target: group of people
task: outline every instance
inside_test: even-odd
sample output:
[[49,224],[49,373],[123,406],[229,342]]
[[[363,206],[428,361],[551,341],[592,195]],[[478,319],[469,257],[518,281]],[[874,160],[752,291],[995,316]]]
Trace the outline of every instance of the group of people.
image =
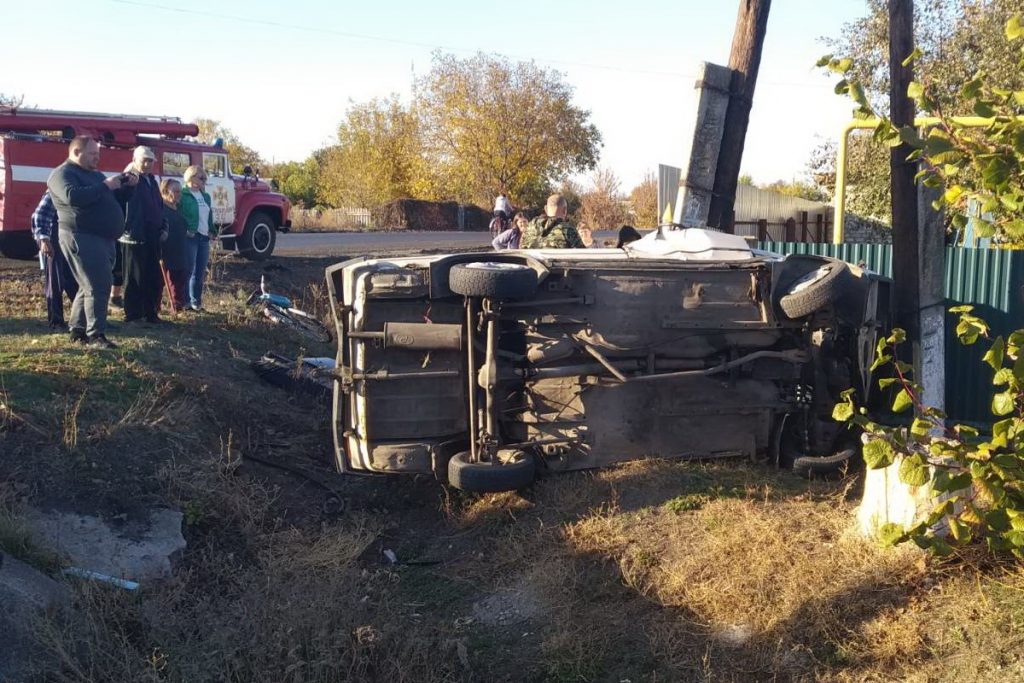
[[[544,213],[530,221],[522,212],[515,213],[508,227],[499,232],[492,241],[492,246],[495,250],[524,249],[588,248],[594,243],[591,230],[581,225],[579,229],[567,220],[568,204],[565,198],[559,194],[552,194],[546,201]],[[500,194],[496,200],[494,212],[494,221],[506,222],[513,209],[504,194]],[[619,228],[616,248],[621,248],[628,244],[641,238],[640,233],[632,226],[624,225]]]
[[[211,238],[216,237],[212,200],[205,190],[206,173],[201,166],[191,166],[184,172],[183,183],[169,177],[158,182],[152,171],[155,155],[148,146],[135,147],[132,162],[121,174],[108,177],[99,170],[100,146],[92,137],[78,136],[69,143],[68,159],[54,170],[47,181],[47,189],[32,217],[32,230],[44,260],[48,324],[53,328],[69,328],[71,341],[106,350],[117,346],[106,337],[109,305],[123,306],[125,322],[157,323],[166,284],[174,310],[200,311]],[[64,323],[63,295],[71,299],[70,321]]]

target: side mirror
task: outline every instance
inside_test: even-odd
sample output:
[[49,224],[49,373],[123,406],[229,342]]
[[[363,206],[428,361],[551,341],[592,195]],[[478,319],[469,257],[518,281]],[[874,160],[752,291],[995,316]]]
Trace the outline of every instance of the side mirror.
[[243,173],[245,176],[249,176],[253,175],[253,170],[251,166],[250,165],[246,165],[243,169]]

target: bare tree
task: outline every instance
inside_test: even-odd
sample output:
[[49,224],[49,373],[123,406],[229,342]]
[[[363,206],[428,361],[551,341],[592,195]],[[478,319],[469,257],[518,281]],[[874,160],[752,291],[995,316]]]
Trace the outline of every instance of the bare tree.
[[659,222],[657,199],[657,178],[653,171],[648,171],[640,182],[630,193],[630,201],[632,205],[633,222],[636,227],[647,227],[652,228],[657,226]]
[[621,184],[615,173],[609,169],[599,168],[591,178],[591,189],[582,195],[581,220],[590,228],[595,230],[615,228],[627,221],[628,215],[620,188]]

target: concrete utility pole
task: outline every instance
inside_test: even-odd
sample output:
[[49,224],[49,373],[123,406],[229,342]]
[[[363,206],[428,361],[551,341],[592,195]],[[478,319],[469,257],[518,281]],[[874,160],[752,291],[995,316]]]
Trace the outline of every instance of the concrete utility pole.
[[[945,395],[944,339],[945,307],[943,282],[945,252],[943,219],[931,206],[940,191],[917,186],[914,179],[919,165],[906,159],[912,148],[904,144],[890,150],[892,212],[895,324],[906,331],[916,378],[924,386],[923,404],[943,410]],[[901,64],[914,51],[913,0],[888,0],[890,79],[890,114],[893,125],[898,128],[914,125],[915,103],[907,94],[907,88],[913,79],[913,64]]]
[[[920,330],[918,313],[920,309],[920,263],[917,188],[914,179],[917,170],[915,163],[905,160],[912,149],[905,143],[891,149],[890,159],[893,250],[894,296],[896,307],[896,325],[904,329],[912,346],[915,359],[920,355]],[[890,95],[890,117],[894,127],[914,126],[915,104],[907,95],[907,89],[913,78],[913,64],[903,66],[902,62],[914,51],[913,26],[913,0],[888,0],[889,28]]]
[[709,212],[711,207],[717,166],[723,137],[725,136],[727,111],[729,106],[729,90],[732,72],[729,68],[704,62],[700,64],[699,76],[696,86],[699,91],[695,126],[685,167],[681,170],[673,218],[674,222],[685,227],[704,227],[709,225]]
[[726,116],[724,133],[719,154],[708,222],[711,227],[731,226],[731,221],[741,161],[766,30],[771,0],[740,0],[734,35],[728,67],[733,70],[730,87],[730,99]]
[[[892,149],[890,161],[891,175],[894,289],[896,325],[906,330],[911,349],[915,377],[924,387],[922,403],[942,410],[944,406],[944,317],[943,278],[945,249],[942,217],[930,207],[939,192],[915,185],[916,163],[905,161],[910,149],[902,145]],[[893,464],[884,468],[866,470],[863,499],[857,514],[862,533],[874,537],[883,523],[895,523],[908,527],[922,520],[934,507],[931,486],[911,487],[900,481],[899,470],[902,460],[898,457]],[[897,127],[914,126],[914,103],[906,94],[908,85],[913,79],[913,66],[901,64],[913,52],[913,0],[888,0],[890,79],[890,111],[892,123]]]

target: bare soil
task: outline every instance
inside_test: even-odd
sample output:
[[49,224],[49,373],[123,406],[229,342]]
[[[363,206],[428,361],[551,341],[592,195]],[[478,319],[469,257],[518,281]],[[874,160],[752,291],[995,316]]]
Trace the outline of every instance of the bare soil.
[[323,269],[334,259],[278,258],[264,265],[228,257],[215,259],[207,315],[177,317],[160,327],[117,323],[115,352],[87,352],[45,329],[38,273],[26,265],[0,262],[0,546],[52,571],[56,562],[16,525],[24,506],[82,512],[127,522],[152,506],[170,505],[184,512],[187,546],[170,580],[145,583],[137,594],[75,582],[76,611],[40,621],[37,636],[42,652],[32,681],[641,681],[867,681],[1024,680],[1020,654],[1024,629],[1024,572],[972,552],[940,565],[911,549],[882,549],[851,534],[858,481],[811,482],[747,463],[641,462],[603,471],[546,477],[522,494],[465,495],[426,477],[349,478],[334,473],[329,408],[262,382],[248,364],[268,349],[290,356],[334,356],[333,346],[309,344],[246,309],[244,299],[265,273],[272,288],[292,296],[305,309],[327,319]]

